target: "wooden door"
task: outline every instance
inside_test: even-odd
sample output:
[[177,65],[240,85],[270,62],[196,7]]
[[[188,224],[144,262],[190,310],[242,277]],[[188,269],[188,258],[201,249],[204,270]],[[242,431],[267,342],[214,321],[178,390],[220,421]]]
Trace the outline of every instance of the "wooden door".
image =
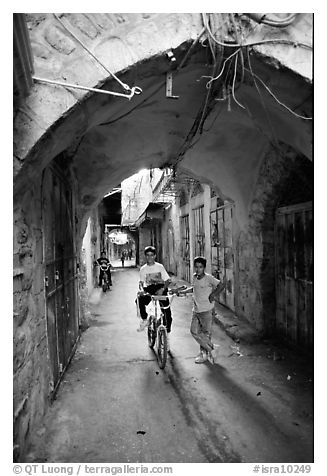
[[214,276],[222,281],[226,279],[227,284],[225,289],[220,295],[219,299],[220,303],[226,306],[232,310],[235,310],[234,293],[234,261],[233,238],[233,204],[228,204],[211,211],[210,215],[211,229],[211,261],[212,273]]
[[55,390],[65,369],[68,364],[73,353],[79,332],[77,297],[77,263],[74,243],[72,194],[69,182],[60,169],[53,165],[44,171],[42,190],[43,210],[44,256],[47,330],[49,355],[52,377],[52,385]]
[[312,202],[279,208],[276,213],[275,231],[276,281],[276,331],[286,339],[309,348],[313,342],[313,295],[312,291],[313,283],[313,235],[312,212]]

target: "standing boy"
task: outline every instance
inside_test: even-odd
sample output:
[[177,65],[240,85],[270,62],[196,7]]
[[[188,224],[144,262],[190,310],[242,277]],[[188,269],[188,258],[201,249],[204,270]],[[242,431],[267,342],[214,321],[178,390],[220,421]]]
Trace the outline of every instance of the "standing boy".
[[125,257],[125,251],[123,250],[122,249],[121,256],[122,267],[124,267]]
[[[138,302],[141,318],[142,320],[138,331],[143,331],[148,324],[148,318],[146,310],[146,306],[150,303],[151,299],[150,295],[167,295],[168,291],[168,286],[171,281],[169,276],[163,265],[155,261],[156,255],[156,249],[152,246],[147,246],[144,251],[146,260],[146,264],[141,267],[140,272],[140,276]],[[159,302],[162,307],[168,307],[164,311],[166,319],[168,346],[169,348],[169,334],[171,330],[172,317],[169,305],[169,299],[165,300]]]
[[200,351],[198,355],[195,359],[195,363],[200,364],[206,362],[214,363],[214,359],[216,358],[216,354],[214,345],[211,341],[211,335],[213,319],[214,301],[225,286],[217,279],[211,275],[205,272],[206,264],[206,259],[202,256],[194,258],[194,266],[195,272],[193,278],[193,286],[179,293],[184,294],[189,292],[193,292],[193,312],[190,331],[195,340],[200,344]]

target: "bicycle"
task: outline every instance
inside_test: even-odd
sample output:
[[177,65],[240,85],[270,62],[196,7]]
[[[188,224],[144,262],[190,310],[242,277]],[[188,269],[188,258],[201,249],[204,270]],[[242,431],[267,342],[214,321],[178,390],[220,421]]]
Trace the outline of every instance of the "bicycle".
[[104,293],[108,290],[106,289],[110,289],[110,285],[109,278],[107,271],[109,270],[111,266],[110,264],[106,265],[107,264],[103,264],[99,266],[101,267],[99,268],[103,271],[102,284],[102,289]]
[[[168,295],[151,295],[152,308],[150,312],[148,328],[147,329],[148,345],[153,350],[156,345],[158,365],[160,369],[164,369],[167,361],[168,351],[167,331],[166,322],[165,310],[169,308],[176,294],[185,288],[185,285],[180,288],[171,290]],[[164,306],[160,305],[160,301],[167,301],[167,298],[169,302],[168,306]]]

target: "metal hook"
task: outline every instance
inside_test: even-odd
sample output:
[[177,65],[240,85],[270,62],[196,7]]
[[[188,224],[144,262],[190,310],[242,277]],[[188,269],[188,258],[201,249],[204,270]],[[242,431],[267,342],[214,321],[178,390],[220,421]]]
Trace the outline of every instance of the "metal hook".
[[134,94],[138,95],[142,93],[143,92],[142,88],[135,86],[136,87],[132,87],[132,90]]

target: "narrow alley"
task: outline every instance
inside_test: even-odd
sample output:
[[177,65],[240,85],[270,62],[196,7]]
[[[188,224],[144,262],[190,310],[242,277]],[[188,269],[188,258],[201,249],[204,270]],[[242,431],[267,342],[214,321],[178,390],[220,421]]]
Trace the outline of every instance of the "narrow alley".
[[[314,349],[313,277],[314,220],[313,111],[313,13],[55,13],[14,13],[13,18],[13,147],[13,462],[31,462],[254,463],[313,463],[313,361]],[[140,270],[145,263],[156,266],[145,275],[145,291],[167,289],[170,275],[175,283],[191,286],[197,266],[202,269],[194,288],[207,288],[197,317],[211,327],[211,311],[215,313],[213,339],[220,349],[216,364],[193,361],[200,350],[190,332],[192,297],[176,297],[172,302],[173,323],[167,366],[161,371],[154,351],[149,348],[146,332],[139,332],[135,304]],[[209,359],[212,346],[206,342]]]
[[284,350],[285,359],[271,360],[268,354],[274,352],[269,344],[241,345],[241,356],[235,352],[235,344],[218,325],[214,327],[213,340],[220,345],[219,364],[196,365],[193,360],[198,348],[189,332],[191,298],[176,298],[173,302],[173,329],[171,341],[171,353],[165,370],[161,371],[158,366],[155,353],[148,348],[146,333],[135,332],[138,325],[134,301],[138,280],[138,271],[134,269],[114,270],[112,290],[106,294],[101,294],[97,303],[93,304],[91,326],[82,336],[76,353],[43,426],[36,432],[35,449],[28,457],[35,462],[208,462],[293,462],[306,462],[312,460],[311,436],[312,398],[310,370],[303,359],[292,357]]

